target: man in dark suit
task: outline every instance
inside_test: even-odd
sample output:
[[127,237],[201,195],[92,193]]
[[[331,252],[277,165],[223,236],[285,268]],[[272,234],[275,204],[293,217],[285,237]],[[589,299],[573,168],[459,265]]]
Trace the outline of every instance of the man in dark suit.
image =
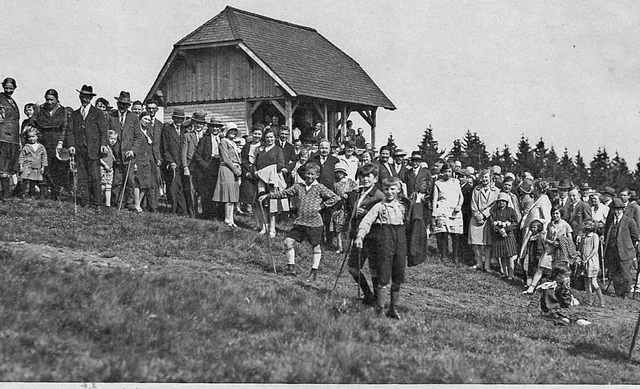
[[69,153],[75,156],[78,178],[78,186],[77,190],[80,196],[82,206],[90,203],[97,208],[103,205],[101,187],[100,158],[107,155],[108,151],[108,123],[104,113],[90,104],[91,99],[96,95],[93,91],[92,86],[83,85],[79,92],[81,107],[70,115],[69,130],[67,134],[67,141],[69,149]]
[[635,221],[624,215],[625,204],[618,198],[615,198],[611,204],[611,210],[614,215],[605,226],[605,267],[608,267],[616,295],[624,298],[630,291],[630,287],[632,280],[632,263],[636,256],[636,248],[638,241],[638,231]]
[[575,188],[568,193],[569,203],[567,213],[568,217],[566,220],[573,229],[572,234],[573,239],[575,243],[576,238],[580,233],[582,229],[582,222],[589,220],[593,220],[591,208],[589,204],[581,200],[580,192]]
[[279,129],[278,134],[278,139],[275,143],[277,147],[281,148],[283,154],[285,166],[287,166],[295,160],[296,153],[293,144],[288,141],[290,134],[290,130],[286,125],[282,125]]
[[335,165],[339,162],[338,158],[330,154],[331,146],[329,140],[323,139],[319,145],[318,153],[312,157],[312,160],[319,164],[321,168],[320,175],[317,181],[332,191],[335,179],[334,171]]
[[405,164],[405,158],[407,154],[404,150],[400,149],[395,149],[393,156],[394,161],[390,165],[392,171],[392,175],[399,178],[400,180],[404,182],[405,175],[409,171]]
[[202,202],[203,218],[209,219],[216,218],[221,219],[222,207],[217,207],[213,200],[213,196],[217,182],[217,177],[221,162],[219,152],[220,136],[220,132],[224,125],[222,121],[215,114],[209,123],[207,131],[200,141],[193,156],[193,162],[197,168],[201,170],[201,176],[200,185],[203,185],[198,190],[202,197]]
[[558,196],[557,200],[553,201],[552,200],[552,204],[560,209],[561,218],[567,221],[569,217],[568,212],[570,202],[568,197],[568,193],[573,187],[570,181],[566,179],[561,179],[558,184],[557,191],[558,189]]
[[[319,177],[317,181],[332,191],[335,180],[335,176],[334,169],[339,160],[338,158],[330,154],[331,145],[329,141],[325,139],[320,141],[319,146],[318,153],[311,158],[310,160],[314,161],[319,164],[321,168]],[[320,210],[320,214],[323,219],[326,243],[329,244],[332,242],[332,237],[329,233],[329,227],[331,218],[332,210],[331,208]]]
[[172,212],[182,214],[186,212],[187,208],[182,186],[180,169],[181,161],[181,144],[182,126],[185,120],[185,113],[183,108],[177,108],[173,110],[172,119],[172,123],[165,123],[161,132],[160,153],[162,161],[161,167],[166,185],[166,196],[169,203],[172,204]]
[[424,203],[430,204],[429,198],[431,194],[432,185],[433,185],[430,171],[426,168],[421,167],[422,159],[420,152],[412,152],[411,159],[411,169],[404,174],[404,179],[407,189],[407,196],[410,197],[415,193],[421,195],[424,199]]
[[155,208],[151,205],[154,204],[156,209],[157,207],[159,191],[163,184],[161,172],[162,157],[160,151],[161,135],[163,127],[163,123],[155,117],[158,110],[158,105],[155,99],[149,99],[146,103],[146,109],[150,116],[151,120],[148,126],[148,134],[150,134],[152,141],[152,152],[156,165],[154,171],[155,172],[154,179],[154,187],[150,194],[153,198],[148,199],[146,195],[143,200],[145,201],[148,208]]
[[130,93],[125,91],[121,91],[119,97],[116,97],[117,105],[117,110],[111,113],[109,118],[110,122],[110,129],[115,131],[118,136],[118,140],[114,148],[114,174],[112,187],[112,191],[117,204],[120,204],[120,200],[121,196],[125,196],[128,209],[135,209],[133,203],[134,173],[133,165],[135,164],[135,158],[141,145],[143,135],[141,131],[138,116],[128,110],[131,105]]
[[630,192],[628,189],[624,189],[619,192],[619,197],[622,202],[625,206],[624,211],[624,215],[630,218],[636,222],[636,226],[640,225],[640,207],[634,202],[630,201]]

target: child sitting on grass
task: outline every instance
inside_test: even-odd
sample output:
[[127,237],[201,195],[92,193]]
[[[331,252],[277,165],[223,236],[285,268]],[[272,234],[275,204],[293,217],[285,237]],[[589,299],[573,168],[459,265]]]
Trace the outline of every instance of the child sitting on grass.
[[405,281],[405,273],[407,258],[407,243],[404,224],[408,209],[398,198],[401,188],[401,181],[396,177],[389,177],[384,179],[382,184],[385,200],[374,205],[364,217],[360,223],[354,245],[358,248],[362,248],[364,239],[374,225],[379,229],[377,235],[374,251],[376,255],[375,259],[379,285],[376,311],[379,315],[383,311],[389,291],[389,284],[391,280],[391,294],[389,310],[385,313],[388,318],[400,319],[397,309],[401,284]]
[[582,258],[582,262],[585,266],[585,275],[584,279],[587,296],[587,305],[593,305],[593,291],[594,289],[599,301],[599,307],[604,308],[604,302],[602,292],[597,281],[597,277],[600,270],[599,241],[599,238],[595,231],[597,227],[595,222],[591,221],[585,221],[582,225],[584,236],[580,239],[579,250]]
[[552,269],[551,280],[540,285],[537,289],[541,291],[540,302],[540,309],[552,319],[557,324],[561,325],[576,324],[582,326],[591,325],[578,310],[580,309],[572,307],[574,298],[570,289],[570,268],[564,263],[559,263]]
[[35,196],[36,192],[36,185],[40,188],[41,197],[45,194],[41,186],[45,167],[48,165],[47,153],[45,148],[42,144],[38,143],[38,133],[36,128],[29,125],[25,129],[25,137],[27,142],[23,147],[19,156],[19,165],[20,177],[22,181],[21,194],[28,188],[29,196]]
[[314,162],[309,162],[305,165],[304,176],[305,181],[303,184],[297,183],[289,188],[260,196],[259,201],[272,198],[277,199],[296,196],[298,204],[298,214],[288,235],[284,242],[285,252],[287,259],[287,266],[286,275],[296,276],[294,242],[309,241],[313,248],[313,264],[307,281],[315,281],[321,258],[321,249],[320,244],[322,239],[323,223],[319,212],[323,209],[330,208],[341,200],[338,196],[317,181],[320,173],[320,166]]

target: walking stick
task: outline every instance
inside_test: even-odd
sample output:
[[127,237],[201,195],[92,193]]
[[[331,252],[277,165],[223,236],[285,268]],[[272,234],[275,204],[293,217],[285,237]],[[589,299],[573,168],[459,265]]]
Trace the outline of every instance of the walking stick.
[[[277,276],[277,272],[275,262],[273,258],[271,242],[271,238],[269,232],[266,233],[269,251],[269,254],[274,272]],[[258,206],[260,210],[263,220],[266,220],[267,216],[266,217],[265,212],[261,201],[258,198]]]
[[70,154],[70,168],[72,175],[73,184],[74,200],[74,215],[77,215],[77,176],[75,158],[75,154]]
[[633,349],[635,348],[636,343],[638,334],[640,330],[640,315],[639,315],[634,332],[632,339],[631,346],[629,352],[628,359],[631,360],[632,356]]
[[118,209],[116,210],[120,211],[121,209],[122,203],[125,196],[126,186],[128,179],[129,174],[132,160],[129,160],[127,167],[127,169],[124,182],[123,181],[122,189],[120,193],[120,197],[118,207]]
[[[338,281],[343,271],[345,263],[350,254],[353,244],[354,238],[351,238],[346,252],[337,276],[332,289],[329,295],[330,298],[336,289]],[[357,209],[358,203],[362,194],[362,187],[358,195],[354,204],[354,208],[351,213],[348,224],[349,227],[347,231],[349,237],[351,233],[351,225],[354,218],[357,213]],[[358,279],[358,288],[360,287],[360,279]],[[360,290],[358,289],[358,298],[360,295]],[[360,278],[360,271],[359,276]],[[360,262],[360,256],[359,259]]]
[[361,281],[361,270],[360,272],[361,266],[361,260],[362,250],[359,250],[358,253],[358,268],[359,266],[358,276],[357,295],[358,299],[362,298],[360,293],[361,291],[360,285]]

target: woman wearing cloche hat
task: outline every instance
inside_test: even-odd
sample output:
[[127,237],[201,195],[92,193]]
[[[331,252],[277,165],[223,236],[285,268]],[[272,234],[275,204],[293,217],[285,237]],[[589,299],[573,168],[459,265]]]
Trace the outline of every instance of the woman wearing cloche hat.
[[488,222],[492,232],[492,236],[491,257],[498,259],[501,267],[502,277],[513,280],[515,260],[518,252],[516,243],[515,234],[518,224],[518,219],[515,210],[507,205],[510,199],[507,193],[502,192],[498,196],[495,207],[491,210]]

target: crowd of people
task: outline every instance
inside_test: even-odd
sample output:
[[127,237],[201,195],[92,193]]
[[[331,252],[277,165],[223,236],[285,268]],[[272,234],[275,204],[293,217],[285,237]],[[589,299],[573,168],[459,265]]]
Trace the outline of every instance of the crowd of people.
[[[531,174],[504,172],[498,165],[485,169],[463,168],[459,161],[440,160],[429,167],[418,150],[408,155],[404,150],[383,146],[376,152],[349,120],[344,138],[327,139],[321,122],[302,130],[278,124],[278,117],[268,118],[243,135],[236,124],[199,110],[187,117],[181,108],[173,109],[169,124],[157,119],[158,103],[154,98],[145,102],[133,101],[125,90],[116,99],[116,109],[103,97],[90,104],[96,95],[88,84],[78,89],[79,109],[63,108],[54,89],[44,92],[45,103],[24,105],[25,118],[20,124],[20,111],[12,96],[18,83],[7,77],[0,98],[0,174],[1,198],[29,196],[59,199],[62,192],[72,193],[77,203],[100,211],[107,207],[125,208],[137,212],[157,212],[162,198],[168,211],[193,217],[222,220],[231,228],[237,228],[235,214],[253,215],[256,230],[275,238],[277,214],[288,213],[296,216],[284,242],[288,276],[296,276],[294,242],[308,241],[313,248],[313,262],[308,281],[315,281],[323,248],[348,253],[348,270],[364,294],[364,302],[381,311],[389,297],[388,317],[399,318],[397,305],[407,263],[418,264],[426,258],[426,239],[435,234],[439,260],[467,264],[480,271],[491,272],[495,269],[508,281],[523,280],[525,294],[533,294],[540,285],[549,287],[551,279],[560,299],[568,297],[561,287],[568,273],[580,273],[588,297],[586,303],[604,305],[598,276],[609,276],[617,296],[625,297],[636,289],[635,269],[640,209],[633,192],[606,187],[595,191],[586,182],[577,186],[567,179],[552,182],[534,178]],[[371,287],[362,271],[365,262],[370,266]],[[558,303],[564,309],[570,300]],[[70,185],[69,173],[76,178]],[[12,177],[19,178],[12,188]]]

